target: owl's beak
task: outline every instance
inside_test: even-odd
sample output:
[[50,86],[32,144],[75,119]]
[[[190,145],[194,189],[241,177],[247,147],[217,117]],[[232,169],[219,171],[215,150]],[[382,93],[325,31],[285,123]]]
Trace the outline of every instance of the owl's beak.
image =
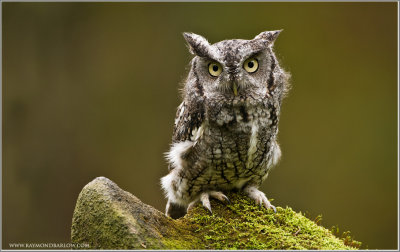
[[234,95],[237,96],[238,94],[238,87],[236,82],[233,82],[232,88],[233,90]]

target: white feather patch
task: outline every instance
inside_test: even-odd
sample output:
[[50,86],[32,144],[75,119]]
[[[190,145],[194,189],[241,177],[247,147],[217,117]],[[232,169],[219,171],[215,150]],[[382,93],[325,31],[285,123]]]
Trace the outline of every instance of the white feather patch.
[[249,156],[255,153],[256,152],[257,136],[258,130],[258,126],[256,122],[255,121],[252,125],[252,129],[251,133],[249,149],[248,150],[248,154]]
[[166,198],[174,202],[176,201],[176,197],[175,196],[173,188],[172,190],[172,185],[175,175],[175,170],[173,170],[167,175],[161,178],[161,184],[162,188],[164,191]]
[[175,124],[176,126],[182,116],[185,110],[185,109],[184,105],[183,107],[184,103],[183,101],[178,107],[179,114],[175,119]]
[[161,178],[161,184],[163,191],[164,189],[165,196],[169,201],[183,206],[187,206],[188,203],[184,201],[180,192],[182,184],[186,185],[186,180],[184,179],[180,185],[172,185],[177,182],[176,181],[178,176],[178,170],[177,169],[173,170],[167,175]]
[[186,141],[182,142],[174,143],[171,148],[169,152],[166,153],[166,157],[173,167],[174,168],[176,168],[181,169],[183,166],[182,154],[186,152],[187,150],[193,146],[194,142],[190,141]]
[[274,141],[272,147],[273,145],[272,160],[272,164],[273,166],[277,164],[279,162],[281,155],[281,151],[280,147],[276,141]]
[[249,167],[251,162],[252,162],[253,156],[257,149],[257,142],[258,126],[256,122],[253,122],[251,132],[250,140],[249,142],[248,157],[246,166]]
[[[187,206],[189,202],[183,197],[182,192],[187,190],[187,179],[183,178],[182,180],[179,176],[179,171],[178,169],[174,169],[167,175],[161,178],[161,186],[164,192],[165,196],[169,201],[182,206]],[[179,181],[179,184],[176,182]]]
[[271,145],[271,155],[269,160],[267,164],[267,168],[271,168],[271,167],[276,165],[279,161],[281,156],[281,150],[277,142],[274,140]]
[[198,128],[196,128],[192,130],[191,135],[191,139],[192,141],[196,141],[203,135],[204,129],[204,123]]

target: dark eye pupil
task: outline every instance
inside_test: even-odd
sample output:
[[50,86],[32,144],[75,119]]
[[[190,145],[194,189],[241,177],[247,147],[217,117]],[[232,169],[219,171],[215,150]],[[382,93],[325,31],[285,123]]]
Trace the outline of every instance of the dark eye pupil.
[[251,60],[248,64],[249,69],[250,68],[253,68],[254,66],[254,64]]
[[212,68],[214,72],[217,72],[218,70],[218,66],[216,65],[215,64]]

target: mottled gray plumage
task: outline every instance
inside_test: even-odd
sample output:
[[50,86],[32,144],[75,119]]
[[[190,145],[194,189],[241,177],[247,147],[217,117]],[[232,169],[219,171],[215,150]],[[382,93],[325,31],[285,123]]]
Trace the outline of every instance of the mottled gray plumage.
[[209,196],[224,201],[228,201],[223,191],[238,189],[245,192],[258,203],[268,208],[274,208],[262,192],[257,189],[267,176],[270,168],[278,162],[281,152],[277,142],[278,124],[282,100],[288,89],[288,74],[281,68],[273,51],[273,44],[280,31],[268,31],[260,34],[251,40],[225,40],[211,45],[201,36],[191,33],[183,33],[191,53],[195,55],[190,64],[191,68],[183,88],[183,101],[178,108],[174,127],[171,150],[167,154],[170,173],[160,180],[168,200],[166,214],[174,218],[182,217],[192,205],[199,200],[211,211]]

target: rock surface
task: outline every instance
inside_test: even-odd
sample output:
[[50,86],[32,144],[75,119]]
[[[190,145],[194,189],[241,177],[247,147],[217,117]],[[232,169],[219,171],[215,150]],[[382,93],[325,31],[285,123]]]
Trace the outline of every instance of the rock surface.
[[110,180],[103,177],[98,177],[84,187],[78,198],[73,217],[71,235],[72,243],[89,244],[89,249],[313,249],[336,250],[355,249],[344,244],[343,240],[339,239],[332,235],[330,231],[316,224],[299,213],[294,212],[291,208],[277,208],[277,214],[258,206],[241,193],[228,193],[231,203],[227,205],[212,201],[213,215],[209,214],[200,204],[192,210],[183,218],[176,220],[167,217],[162,213],[150,206],[143,203],[136,197],[120,188]]

